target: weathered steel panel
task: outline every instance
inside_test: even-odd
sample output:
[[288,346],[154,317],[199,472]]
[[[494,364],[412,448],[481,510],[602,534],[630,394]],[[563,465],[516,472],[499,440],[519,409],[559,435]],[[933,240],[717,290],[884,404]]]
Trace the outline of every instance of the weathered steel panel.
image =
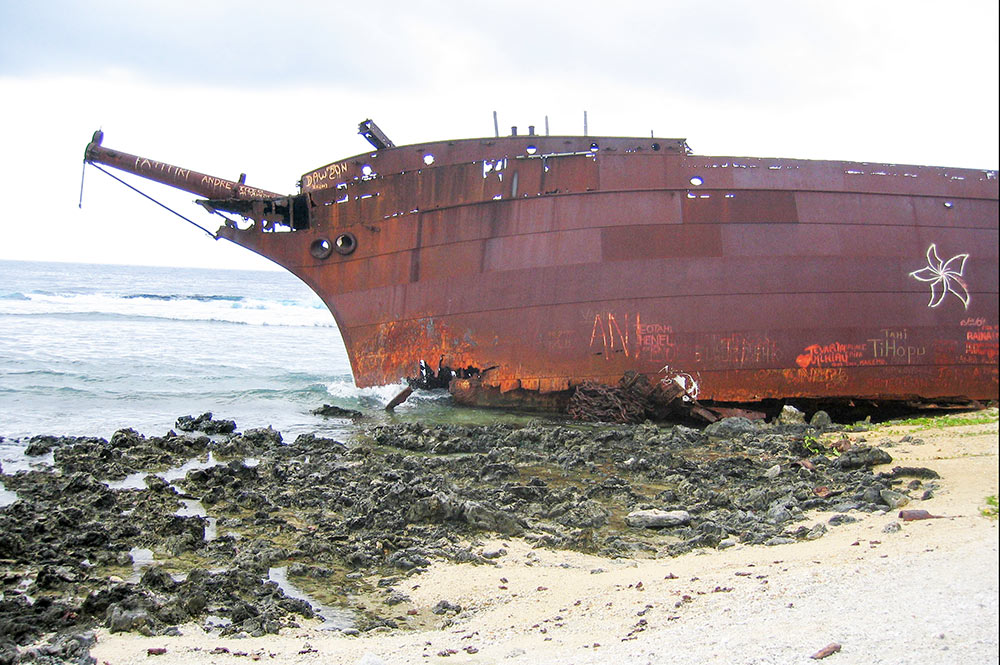
[[766,223],[784,222],[793,223],[798,221],[798,216],[794,192],[780,191],[755,191],[741,190],[733,192],[709,190],[700,187],[690,189],[682,200],[683,219],[685,223],[706,224],[721,224],[759,222]]
[[601,260],[602,246],[602,234],[600,229],[587,229],[585,230],[545,233],[536,233],[492,238],[485,243],[482,272],[493,272],[552,266],[563,266],[585,263],[595,263]]
[[602,189],[615,191],[644,190],[662,190],[670,187],[669,159],[662,155],[651,153],[641,154],[629,153],[602,154],[597,162],[600,167],[600,185]]
[[721,229],[716,225],[643,225],[602,229],[601,239],[603,260],[610,261],[637,260],[676,257],[717,257],[722,255]]

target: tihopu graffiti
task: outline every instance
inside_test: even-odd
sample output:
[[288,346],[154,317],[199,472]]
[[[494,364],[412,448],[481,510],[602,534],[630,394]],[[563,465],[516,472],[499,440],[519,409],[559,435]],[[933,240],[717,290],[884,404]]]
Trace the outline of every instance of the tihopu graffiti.
[[911,364],[926,355],[926,347],[907,343],[908,332],[906,329],[884,329],[880,331],[880,336],[866,340],[870,347],[874,359],[884,359],[889,362],[893,362]]

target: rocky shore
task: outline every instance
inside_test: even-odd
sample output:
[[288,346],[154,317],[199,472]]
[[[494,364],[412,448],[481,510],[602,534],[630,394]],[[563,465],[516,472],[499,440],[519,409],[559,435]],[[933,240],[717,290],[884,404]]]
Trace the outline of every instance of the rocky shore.
[[[109,439],[37,436],[26,442],[28,457],[51,455],[52,465],[0,476],[5,489],[18,499],[0,508],[0,663],[90,662],[95,629],[158,636],[177,635],[180,626],[195,623],[217,636],[261,637],[324,618],[326,627],[354,636],[375,630],[423,628],[462,613],[461,605],[446,599],[429,608],[413,601],[402,582],[440,561],[489,565],[507,553],[500,537],[552,549],[634,559],[670,557],[701,549],[722,550],[740,545],[778,545],[819,539],[860,514],[914,508],[933,497],[941,482],[936,471],[922,466],[893,465],[892,452],[865,439],[864,425],[835,425],[820,411],[808,423],[795,411],[787,411],[771,425],[731,417],[699,431],[685,426],[526,423],[482,426],[401,424],[370,426],[348,443],[304,434],[289,443],[274,429],[238,431],[233,421],[184,417],[165,436],[146,436],[125,428]],[[804,517],[817,509],[834,515],[814,524]],[[897,440],[919,445],[917,435]]]

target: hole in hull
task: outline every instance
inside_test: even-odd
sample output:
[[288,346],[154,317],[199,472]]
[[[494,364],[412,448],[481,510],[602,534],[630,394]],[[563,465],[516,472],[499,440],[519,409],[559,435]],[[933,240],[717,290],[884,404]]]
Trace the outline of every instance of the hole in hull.
[[329,240],[324,238],[322,239],[318,239],[312,242],[310,246],[310,253],[314,258],[321,259],[326,259],[331,255],[333,247]]
[[334,248],[340,255],[348,255],[354,252],[357,247],[357,238],[351,233],[343,233],[337,237],[334,243]]

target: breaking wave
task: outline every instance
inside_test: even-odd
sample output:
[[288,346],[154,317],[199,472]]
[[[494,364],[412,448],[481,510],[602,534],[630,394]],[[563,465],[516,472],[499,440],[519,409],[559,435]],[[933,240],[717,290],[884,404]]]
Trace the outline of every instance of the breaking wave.
[[170,301],[177,301],[190,300],[202,302],[224,301],[235,302],[246,300],[244,296],[207,295],[163,294],[151,294],[142,293],[121,296],[125,299],[143,299]]
[[273,300],[243,296],[218,296],[171,294],[46,294],[33,292],[28,294],[11,294],[0,296],[0,315],[41,316],[144,319],[223,322],[275,326],[335,327],[334,319],[318,298],[311,300],[297,300],[287,299]]

